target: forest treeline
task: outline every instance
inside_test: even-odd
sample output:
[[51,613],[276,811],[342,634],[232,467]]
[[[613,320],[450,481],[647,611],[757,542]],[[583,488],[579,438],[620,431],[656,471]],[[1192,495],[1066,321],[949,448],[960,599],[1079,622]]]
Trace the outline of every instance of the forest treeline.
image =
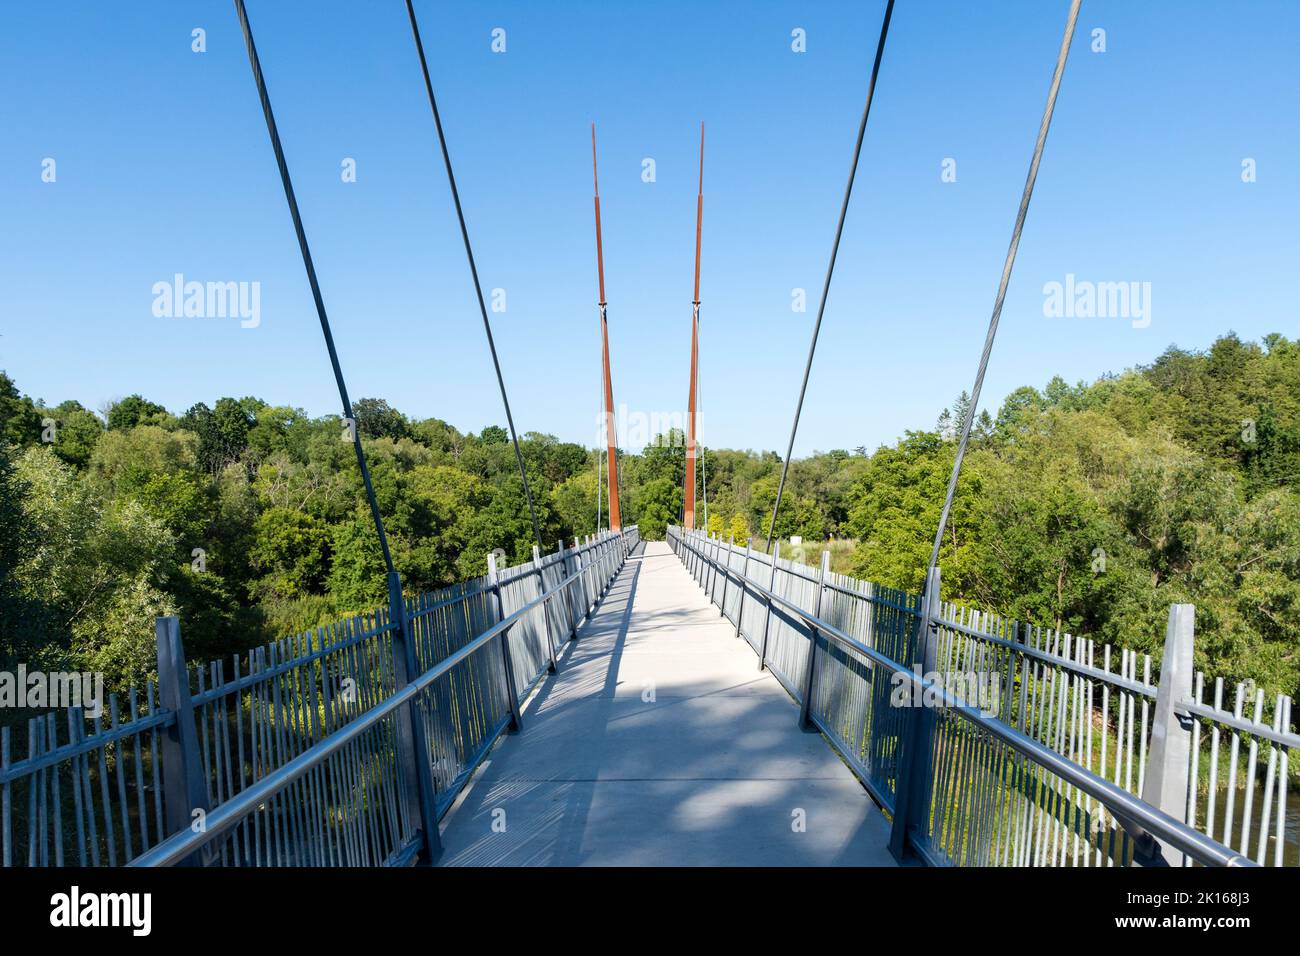
[[[1169,604],[1196,603],[1197,664],[1228,680],[1251,678],[1273,691],[1300,691],[1300,343],[1274,334],[1254,344],[1229,333],[1203,352],[1171,348],[1150,365],[1074,387],[1059,379],[1014,391],[995,414],[979,414],[941,557],[945,598],[1159,655]],[[249,398],[221,398],[176,414],[136,394],[95,413],[70,400],[48,407],[0,372],[0,664],[103,671],[114,686],[139,681],[154,668],[153,616],[177,612],[190,659],[210,659],[384,603],[384,570],[354,457],[339,420]],[[439,419],[412,419],[379,399],[361,399],[354,407],[396,564],[411,592],[433,588],[485,572],[487,553],[502,547],[515,563],[531,556],[533,532],[509,435],[497,425],[466,435]],[[776,534],[855,541],[847,571],[889,586],[919,590],[967,401],[963,394],[930,430],[909,431],[892,446],[828,451],[793,461]],[[520,442],[547,546],[596,530],[598,452],[530,432]],[[766,533],[782,460],[773,452],[706,449],[700,478],[708,483],[709,528],[743,541]],[[623,515],[653,539],[680,516],[685,457],[679,433],[621,457]]]

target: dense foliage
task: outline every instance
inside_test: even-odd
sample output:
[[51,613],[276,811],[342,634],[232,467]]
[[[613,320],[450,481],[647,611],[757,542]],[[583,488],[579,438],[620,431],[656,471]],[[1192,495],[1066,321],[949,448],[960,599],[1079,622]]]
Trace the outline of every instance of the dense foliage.
[[[1172,348],[1149,366],[1074,387],[1056,378],[1042,390],[1020,388],[995,415],[980,414],[941,555],[946,595],[1012,616],[1154,653],[1159,647],[1169,603],[1196,603],[1198,664],[1227,679],[1251,677],[1274,690],[1300,691],[1300,344],[1275,335],[1255,345],[1228,334],[1203,353]],[[72,401],[47,409],[0,375],[0,659],[103,670],[115,684],[139,680],[152,667],[152,616],[179,612],[190,657],[210,658],[383,602],[383,565],[350,444],[338,420],[243,397],[196,405],[179,416],[135,394],[97,415]],[[432,588],[484,572],[487,553],[502,547],[514,562],[529,557],[534,539],[512,446],[500,426],[465,435],[438,419],[412,420],[380,399],[361,399],[354,408],[397,565],[409,590]],[[892,447],[818,453],[793,463],[776,530],[779,537],[854,540],[846,570],[890,586],[919,589],[967,400],[963,395],[930,431],[910,431]],[[596,528],[597,452],[531,432],[520,441],[548,547]],[[777,454],[708,449],[700,475],[708,484],[709,529],[746,540],[767,533],[781,462]],[[684,461],[680,433],[621,458],[623,515],[654,539],[681,516]]]

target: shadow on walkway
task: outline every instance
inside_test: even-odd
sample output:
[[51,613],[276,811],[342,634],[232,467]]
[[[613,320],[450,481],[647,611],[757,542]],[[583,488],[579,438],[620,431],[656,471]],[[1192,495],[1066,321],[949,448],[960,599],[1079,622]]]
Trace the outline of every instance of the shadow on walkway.
[[525,706],[523,732],[503,738],[450,810],[443,823],[444,865],[893,865],[887,850],[888,825],[859,783],[819,735],[800,732],[795,704],[770,674],[758,671],[755,655],[711,605],[665,543],[651,542],[633,554],[590,620],[562,652],[557,672],[544,680]]

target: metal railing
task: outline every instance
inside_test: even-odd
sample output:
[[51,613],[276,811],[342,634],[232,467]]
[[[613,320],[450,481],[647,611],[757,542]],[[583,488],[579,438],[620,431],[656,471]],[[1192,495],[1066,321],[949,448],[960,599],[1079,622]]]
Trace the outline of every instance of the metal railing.
[[184,861],[209,865],[398,865],[437,853],[437,821],[502,732],[520,726],[520,704],[604,593],[640,537],[635,526],[620,534],[607,533],[517,567],[501,570],[430,594],[404,599],[397,576],[390,575],[390,606],[250,652],[227,680],[223,662],[187,669],[175,618],[158,619],[159,683],[128,694],[129,710],[120,716],[117,696],[110,697],[108,728],[73,709],[65,715],[70,739],[60,745],[54,714],[31,720],[28,726],[28,757],[12,762],[9,728],[0,737],[0,855],[5,865],[146,865]]
[[[1026,732],[1034,704],[1047,714],[1059,694],[1078,694],[1080,686],[1053,688],[1030,701],[1028,683],[1017,677],[1018,695],[1006,695],[994,709],[974,705],[970,695],[955,692],[942,681],[941,646],[951,656],[962,621],[949,621],[937,599],[926,614],[917,597],[832,574],[825,554],[819,572],[794,563],[744,550],[701,533],[669,528],[668,541],[713,602],[800,705],[800,721],[818,728],[892,818],[891,848],[900,856],[909,849],[929,863],[944,865],[1160,865],[1171,852],[1207,865],[1248,865],[1254,862],[1036,738],[1060,738],[1062,727]],[[980,662],[988,673],[1007,669],[1005,660]],[[1126,676],[1120,678],[1126,693],[1138,694],[1143,688]],[[925,642],[915,640],[924,620],[931,623]],[[1011,712],[1024,726],[1004,719]],[[1005,711],[1014,696],[1018,710]]]
[[[1289,749],[1300,745],[1300,737],[1291,731],[1291,697],[1277,693],[1266,715],[1264,692],[1249,681],[1237,684],[1234,709],[1225,709],[1223,680],[1214,681],[1213,703],[1204,702],[1207,681],[1203,672],[1192,672],[1192,607],[1174,606],[1158,681],[1153,678],[1151,656],[1050,629],[1018,624],[987,613],[945,602],[940,610],[939,670],[995,669],[1004,673],[1003,687],[1019,686],[1021,693],[1005,697],[998,716],[1046,745],[1262,864],[1300,865],[1298,836],[1288,825]],[[1155,733],[1163,699],[1168,707],[1160,734]]]

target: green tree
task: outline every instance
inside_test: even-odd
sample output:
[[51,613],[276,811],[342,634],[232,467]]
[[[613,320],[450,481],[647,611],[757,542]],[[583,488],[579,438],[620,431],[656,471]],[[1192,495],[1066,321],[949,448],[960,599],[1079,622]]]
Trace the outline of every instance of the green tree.
[[737,546],[745,546],[749,544],[749,528],[748,523],[744,516],[740,514],[734,514],[731,519],[728,526],[728,535],[734,539]]
[[398,439],[406,437],[410,434],[410,427],[406,417],[389,405],[386,400],[374,398],[362,398],[353,403],[353,413],[359,433],[364,437]]
[[38,441],[42,430],[41,416],[30,399],[20,394],[13,380],[4,372],[0,370],[0,441],[6,441],[20,447]]
[[97,443],[105,429],[98,417],[75,401],[66,401],[57,406],[51,413],[57,424],[55,441],[53,445],[55,454],[66,463],[80,469],[87,468]]
[[280,507],[273,507],[262,512],[254,522],[251,558],[254,566],[262,575],[257,588],[278,597],[296,597],[321,591],[330,565],[331,532],[318,518],[303,512]]
[[552,495],[552,505],[566,539],[584,536],[596,531],[597,481],[594,469],[589,468],[572,475],[555,486]]
[[328,583],[329,592],[338,607],[348,613],[357,613],[385,604],[387,597],[386,569],[383,561],[377,533],[367,509],[359,508],[350,519],[334,527],[331,542],[333,557],[329,572]]
[[28,449],[18,461],[16,475],[28,488],[25,513],[40,547],[19,567],[17,577],[26,595],[40,598],[50,609],[52,620],[36,661],[50,669],[73,661],[78,667],[104,671],[106,680],[115,688],[142,681],[152,667],[154,651],[153,615],[175,613],[175,604],[160,587],[177,544],[164,525],[133,500],[105,501],[92,484],[83,480],[43,445]]
[[684,495],[682,485],[673,483],[668,477],[660,477],[651,480],[642,487],[638,496],[638,524],[641,537],[648,540],[661,540],[665,537],[667,525],[678,522]]
[[112,404],[107,413],[107,427],[111,430],[128,430],[140,425],[166,425],[169,417],[164,407],[143,398],[138,394],[132,394]]
[[30,488],[18,475],[14,460],[15,449],[5,441],[0,441],[0,669],[10,670],[17,662],[31,659],[33,651],[42,641],[42,631],[50,623],[43,603],[27,593],[20,576],[23,566],[32,559],[40,546],[37,530],[26,513],[25,502]]

